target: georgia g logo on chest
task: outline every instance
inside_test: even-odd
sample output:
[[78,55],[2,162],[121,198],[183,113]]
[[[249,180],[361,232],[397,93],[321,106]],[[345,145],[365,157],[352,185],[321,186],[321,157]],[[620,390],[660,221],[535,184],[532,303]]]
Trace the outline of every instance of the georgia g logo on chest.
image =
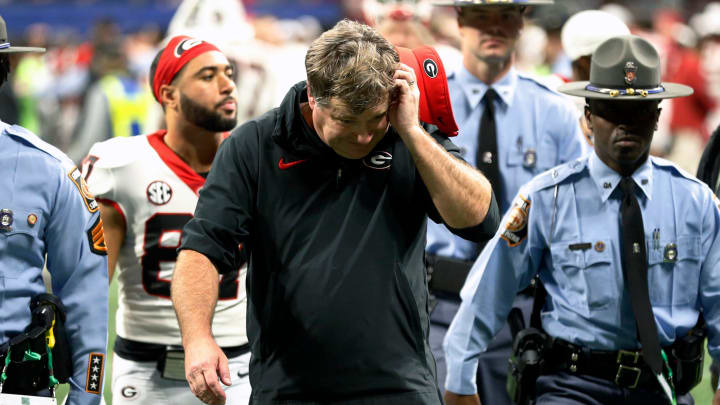
[[385,151],[376,151],[365,157],[362,161],[365,166],[372,169],[378,170],[382,170],[390,168],[392,164],[392,156],[389,152]]

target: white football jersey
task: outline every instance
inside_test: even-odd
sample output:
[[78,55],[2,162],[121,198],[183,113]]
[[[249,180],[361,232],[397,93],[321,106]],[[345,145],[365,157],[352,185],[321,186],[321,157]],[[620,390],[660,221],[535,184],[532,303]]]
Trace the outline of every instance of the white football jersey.
[[[181,345],[181,335],[170,297],[170,284],[184,225],[192,218],[198,199],[198,192],[206,180],[196,173],[163,142],[164,130],[148,135],[125,138],[115,138],[93,145],[83,164],[83,172],[90,190],[99,201],[112,205],[125,218],[126,234],[118,259],[117,275],[119,286],[119,302],[116,320],[116,333],[123,338],[142,342],[169,345]],[[213,318],[212,331],[218,345],[222,347],[238,346],[247,343],[245,323],[246,309],[245,275],[246,265],[237,271],[222,276],[219,286],[219,297]]]

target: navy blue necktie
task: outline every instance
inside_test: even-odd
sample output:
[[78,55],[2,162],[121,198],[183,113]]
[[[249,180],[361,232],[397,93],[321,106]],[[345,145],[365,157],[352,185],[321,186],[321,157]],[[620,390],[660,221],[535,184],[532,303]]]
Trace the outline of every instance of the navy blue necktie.
[[491,184],[494,193],[499,204],[502,198],[502,182],[500,174],[498,158],[497,133],[495,118],[494,101],[497,97],[496,91],[489,87],[483,98],[485,108],[481,119],[478,136],[478,145],[476,159],[477,168],[481,170]]
[[[663,363],[655,319],[653,314],[649,296],[648,279],[648,264],[643,220],[641,210],[635,194],[635,183],[631,177],[623,177],[620,184],[623,195],[620,209],[622,228],[622,265],[623,275],[630,294],[631,303],[636,322],[644,360],[656,374],[661,374],[663,367]],[[600,288],[608,288],[605,286],[596,286]]]

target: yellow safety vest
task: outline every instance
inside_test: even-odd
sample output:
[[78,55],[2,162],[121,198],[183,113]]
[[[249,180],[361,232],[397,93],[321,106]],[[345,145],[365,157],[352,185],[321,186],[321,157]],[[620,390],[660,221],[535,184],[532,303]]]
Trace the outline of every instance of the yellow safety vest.
[[120,78],[114,75],[107,75],[101,79],[99,83],[108,101],[113,131],[113,137],[125,137],[139,135],[145,132],[149,111],[154,101],[152,95],[147,87],[138,85],[135,91],[128,91],[122,82]]

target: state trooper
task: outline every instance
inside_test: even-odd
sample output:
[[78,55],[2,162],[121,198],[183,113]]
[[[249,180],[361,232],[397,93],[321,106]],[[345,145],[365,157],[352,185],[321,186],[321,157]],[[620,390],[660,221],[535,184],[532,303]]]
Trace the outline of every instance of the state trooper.
[[[688,391],[697,381],[703,340],[694,337],[702,313],[708,327],[709,353],[716,360],[720,355],[720,203],[706,185],[665,160],[649,156],[650,145],[660,113],[659,103],[662,99],[692,95],[691,87],[660,81],[660,58],[651,44],[638,36],[617,36],[602,43],[593,54],[589,81],[569,83],[559,89],[565,93],[586,98],[585,116],[596,140],[594,153],[547,171],[522,187],[496,235],[475,263],[461,293],[462,303],[445,340],[449,373],[446,397],[448,403],[477,403],[474,380],[476,359],[504,324],[516,292],[526,287],[537,275],[548,293],[540,315],[542,328],[549,337],[544,354],[544,368],[535,385],[536,404],[693,404]],[[716,393],[713,405],[720,405],[720,396]]]
[[[563,49],[571,61],[572,71],[572,77],[570,81],[580,81],[589,80],[589,72],[592,54],[601,43],[612,37],[630,34],[630,30],[620,18],[608,12],[599,10],[583,10],[571,16],[564,24],[561,31],[561,41]],[[591,132],[583,115],[580,115],[580,125],[585,136],[590,140]],[[576,107],[580,110],[584,109],[584,100],[573,97]]]
[[[66,404],[71,405],[95,405],[101,403],[102,386],[107,334],[107,303],[108,299],[106,247],[97,203],[87,190],[80,172],[62,152],[41,140],[25,128],[0,121],[0,228],[0,364],[2,371],[0,378],[0,402],[16,400],[23,403],[49,403],[54,395],[54,389],[58,382],[71,384]],[[0,85],[6,81],[10,68],[8,54],[20,52],[43,52],[44,48],[14,47],[8,39],[5,21],[0,16]],[[52,294],[47,294],[41,273],[46,265],[52,279]],[[8,395],[23,395],[19,399]]]
[[[552,4],[552,0],[472,1],[435,2],[435,6],[452,6],[456,8],[461,36],[463,64],[447,78],[450,96],[460,135],[454,140],[463,152],[466,161],[482,170],[491,183],[501,214],[509,208],[513,197],[522,185],[549,168],[573,160],[591,149],[579,126],[580,112],[568,99],[515,70],[512,57],[522,28],[526,6]],[[482,247],[453,234],[442,225],[428,223],[427,248],[428,267],[432,268],[430,288],[438,301],[431,318],[430,343],[437,362],[438,380],[441,387],[445,384],[445,366],[442,341],[459,304],[459,290]],[[478,386],[481,398],[497,405],[512,404],[504,389],[511,344],[510,330],[506,327],[479,359]],[[532,300],[523,292],[514,304],[528,311]]]

